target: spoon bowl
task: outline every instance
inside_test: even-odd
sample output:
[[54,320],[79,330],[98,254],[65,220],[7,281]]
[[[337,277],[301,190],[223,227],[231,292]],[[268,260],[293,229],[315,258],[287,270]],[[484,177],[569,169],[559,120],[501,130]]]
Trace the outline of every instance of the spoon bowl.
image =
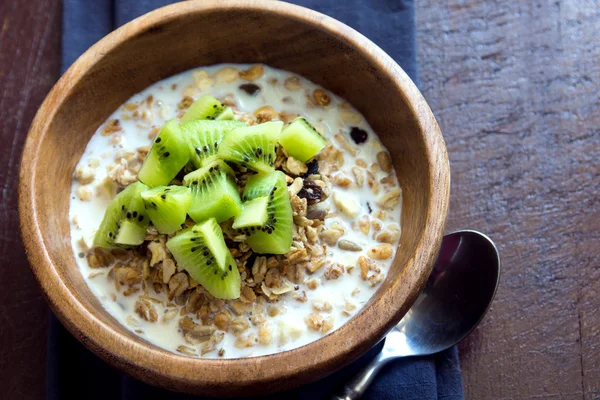
[[381,353],[346,385],[342,396],[334,396],[333,400],[351,400],[359,398],[382,367],[392,360],[402,357],[433,354],[448,349],[461,341],[473,331],[488,311],[496,292],[500,275],[500,261],[498,249],[489,237],[479,232],[471,230],[462,230],[444,236],[437,260],[425,287],[403,319],[387,334]]

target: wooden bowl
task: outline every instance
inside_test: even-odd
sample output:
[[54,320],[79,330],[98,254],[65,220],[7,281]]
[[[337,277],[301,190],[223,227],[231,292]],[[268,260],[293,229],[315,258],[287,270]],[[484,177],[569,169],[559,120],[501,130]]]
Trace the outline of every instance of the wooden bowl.
[[[442,236],[449,203],[449,166],[444,141],[430,109],[413,83],[398,65],[378,47],[354,30],[331,18],[304,8],[280,2],[239,0],[225,2],[211,1],[177,3],[146,14],[103,38],[78,59],[56,84],[40,108],[30,129],[24,150],[20,174],[19,208],[22,234],[31,267],[53,310],[70,332],[105,361],[148,383],[178,391],[217,396],[266,393],[286,389],[322,378],[356,359],[380,340],[404,315],[425,283],[436,257]],[[114,110],[131,96],[157,81],[191,68],[225,62],[265,64],[297,73],[342,96],[363,113],[391,153],[403,191],[402,236],[398,252],[387,278],[367,305],[347,323],[318,341],[296,349],[267,356],[238,359],[198,359],[167,352],[137,337],[108,314],[87,286],[79,270],[71,248],[68,215],[70,185],[74,169],[94,131]]]

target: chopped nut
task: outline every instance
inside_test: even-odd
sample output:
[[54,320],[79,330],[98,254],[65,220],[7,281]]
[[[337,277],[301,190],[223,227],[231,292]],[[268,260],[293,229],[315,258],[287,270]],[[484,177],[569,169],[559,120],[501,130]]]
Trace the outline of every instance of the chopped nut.
[[289,264],[296,264],[304,261],[308,261],[310,258],[305,248],[297,249],[292,248],[286,255]]
[[384,209],[392,210],[395,207],[400,203],[401,192],[400,188],[396,188],[386,193],[384,196],[382,196],[377,204]]
[[307,212],[307,199],[305,198],[301,198],[296,195],[292,195],[294,196],[290,196],[290,200],[293,212],[293,216],[303,217],[306,216]]
[[336,262],[335,262],[328,266],[327,268],[324,275],[326,279],[330,280],[334,280],[339,278],[344,272],[344,266]]
[[252,333],[248,335],[243,335],[238,337],[235,343],[235,347],[240,348],[248,348],[254,346],[257,341],[256,334]]
[[91,199],[92,195],[92,193],[90,189],[85,186],[81,186],[75,190],[76,194],[81,201],[87,201]]
[[359,223],[359,227],[362,233],[366,235],[368,235],[370,230],[370,226],[369,217],[366,215],[365,215],[361,217],[358,222]]
[[379,260],[383,260],[388,259],[392,256],[393,253],[393,249],[391,245],[386,243],[387,244],[383,244],[379,245],[373,247],[368,250],[368,256],[373,259]]
[[166,259],[162,262],[163,282],[164,283],[169,283],[171,277],[175,274],[176,270],[176,266],[172,259]]
[[272,107],[267,105],[260,107],[254,111],[254,115],[257,119],[259,124],[260,123],[267,122],[277,118],[280,116],[279,115],[276,110]]
[[371,223],[371,225],[374,231],[377,232],[377,231],[381,230],[382,226],[381,222],[378,220],[374,219]]
[[333,194],[333,199],[334,203],[339,210],[343,213],[352,218],[356,218],[360,212],[360,205],[354,199],[350,199],[346,198],[342,195],[335,192]]
[[151,252],[152,256],[151,258],[150,265],[153,266],[167,259],[166,247],[164,242],[158,242],[154,241],[149,243],[147,247]]
[[359,260],[359,264],[361,271],[361,279],[366,280],[367,280],[369,272],[375,270],[376,270],[376,266],[374,262],[370,260],[363,256],[360,256],[358,262]]
[[321,332],[324,333],[328,332],[329,331],[333,328],[334,322],[334,318],[333,316],[329,316],[323,320],[321,327]]
[[271,343],[272,339],[272,329],[270,325],[266,324],[259,327],[258,335],[259,343],[262,345],[268,345]]
[[216,72],[214,76],[216,82],[219,83],[229,83],[233,82],[239,78],[239,73],[237,69],[233,67],[224,67]]
[[291,185],[289,186],[288,187],[288,191],[290,195],[290,196],[294,196],[298,194],[303,187],[304,182],[302,178],[295,178]]
[[297,176],[302,175],[308,171],[306,164],[298,160],[291,156],[287,158],[286,166],[286,170],[292,174]]
[[333,308],[331,304],[327,301],[316,301],[312,303],[312,308],[316,311],[324,312],[328,312],[332,311]]
[[132,286],[141,282],[142,276],[141,271],[136,269],[129,266],[117,266],[112,271],[115,281],[121,284],[125,285]]
[[320,314],[316,313],[310,313],[305,319],[305,321],[309,328],[314,329],[312,330],[320,331],[321,328],[323,323],[323,318]]
[[80,165],[76,168],[75,173],[75,178],[80,184],[85,185],[90,183],[94,180],[95,176],[95,172],[94,171],[90,166],[84,165]]
[[187,301],[186,307],[186,311],[189,313],[194,314],[199,311],[205,300],[205,297],[203,293],[197,289],[192,291]]
[[192,73],[196,86],[200,91],[203,91],[207,89],[212,86],[213,83],[207,71],[203,70],[197,70]]
[[305,282],[305,283],[308,289],[313,290],[314,290],[319,286],[319,282],[318,278],[312,278]]
[[302,303],[306,302],[308,300],[305,291],[302,291],[302,292],[294,294],[293,299]]
[[313,92],[313,97],[316,104],[321,106],[325,106],[329,105],[331,101],[329,96],[324,90],[320,89],[315,89]]
[[285,80],[284,85],[288,90],[292,90],[295,91],[300,90],[301,86],[301,83],[299,78],[295,76],[290,76]]
[[309,270],[312,274],[313,273],[318,270],[325,265],[327,259],[323,258],[319,258],[317,259],[311,259],[308,264],[307,266],[308,272]]
[[391,158],[388,152],[386,151],[382,151],[378,153],[377,154],[377,159],[379,166],[384,172],[389,173],[392,171],[392,163]]
[[361,251],[362,247],[355,243],[351,241],[347,240],[342,240],[338,242],[338,247],[343,250],[352,251]]
[[239,73],[239,76],[243,79],[249,81],[254,81],[258,79],[263,75],[264,71],[264,68],[262,64],[257,64],[252,66],[248,69]]

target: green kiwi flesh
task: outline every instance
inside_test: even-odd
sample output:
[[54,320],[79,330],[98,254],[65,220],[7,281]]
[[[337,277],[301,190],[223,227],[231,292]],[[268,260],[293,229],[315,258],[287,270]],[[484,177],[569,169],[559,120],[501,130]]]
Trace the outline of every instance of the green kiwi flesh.
[[191,277],[203,286],[214,297],[222,299],[239,299],[241,280],[237,265],[225,243],[222,231],[216,220],[212,218],[204,222],[182,231],[167,241],[167,247],[174,257],[179,267],[185,269]]
[[227,134],[219,146],[218,157],[225,160],[233,162],[258,172],[273,172],[276,155],[276,146],[279,139],[283,123],[280,121],[273,121],[253,126],[237,128]]
[[187,215],[187,211],[191,203],[192,197],[190,189],[182,186],[159,186],[140,193],[142,198],[150,220],[156,228],[160,234],[171,234],[179,230],[186,219]]
[[236,217],[232,226],[233,229],[259,227],[263,227],[267,221],[268,217],[268,208],[269,198],[268,196],[258,197],[243,203],[242,210],[239,216]]
[[284,254],[288,252],[292,244],[293,230],[293,215],[284,172],[279,171],[268,174],[258,174],[251,176],[248,180],[244,190],[242,198],[246,202],[265,196],[269,198],[267,209],[268,218],[264,225],[257,227],[244,228],[239,230],[248,236],[247,241],[248,244],[254,252],[264,254]]
[[327,139],[322,136],[313,126],[302,117],[297,117],[290,124],[283,128],[279,142],[289,155],[303,162],[306,162],[318,154],[327,144]]
[[94,237],[93,244],[96,247],[103,247],[107,248],[136,246],[143,243],[149,220],[140,194],[149,188],[141,182],[135,182],[127,187],[116,196],[107,207],[102,221]]
[[242,122],[230,120],[217,121],[205,120],[197,120],[180,125],[187,139],[189,150],[191,164],[196,168],[202,167],[204,163],[214,160],[218,151],[218,147],[227,133],[231,132],[233,129],[245,126],[247,125]]
[[203,167],[184,176],[183,184],[191,189],[192,197],[192,201],[188,213],[193,220],[198,223],[213,217],[219,222],[223,221],[240,214],[241,210],[241,202],[237,187],[234,181],[233,172],[230,167],[221,160],[216,160]]
[[173,180],[179,172],[187,163],[189,159],[189,149],[183,133],[176,120],[169,120],[161,129],[157,136],[138,173],[138,179],[145,184],[151,187],[166,185]]
[[232,108],[230,107],[226,107],[224,111],[220,114],[218,116],[216,119],[217,120],[234,120],[235,116]]
[[218,100],[209,94],[204,94],[191,104],[182,117],[180,121],[181,123],[185,123],[196,120],[205,120],[203,119],[213,120],[217,119],[219,115],[225,111],[225,106]]

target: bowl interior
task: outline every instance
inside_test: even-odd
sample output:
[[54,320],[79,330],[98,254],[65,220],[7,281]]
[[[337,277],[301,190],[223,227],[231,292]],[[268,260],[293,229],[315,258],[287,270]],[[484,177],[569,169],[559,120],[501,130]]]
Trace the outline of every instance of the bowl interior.
[[[430,252],[421,253],[415,260],[415,253],[429,223],[440,232],[446,213],[446,203],[432,211],[431,200],[435,174],[447,174],[445,152],[441,143],[441,159],[432,161],[432,147],[427,138],[438,130],[428,108],[423,113],[409,97],[418,93],[397,66],[388,58],[377,58],[379,49],[366,40],[357,47],[349,30],[336,32],[337,26],[327,27],[333,21],[313,12],[301,17],[292,12],[283,12],[275,6],[262,9],[224,6],[211,10],[197,4],[165,9],[160,19],[152,14],[137,20],[111,35],[90,50],[57,85],[34,124],[35,143],[28,143],[27,149],[36,153],[24,158],[23,174],[29,176],[33,216],[42,240],[46,259],[52,263],[52,275],[56,275],[66,290],[103,325],[133,341],[142,341],[119,325],[102,307],[87,287],[71,253],[68,215],[69,195],[72,173],[90,138],[101,123],[128,98],[156,81],[192,68],[224,62],[243,63],[262,63],[297,73],[343,97],[363,113],[390,152],[403,190],[402,233],[399,250],[386,280],[370,303],[389,291],[395,292],[388,300],[395,303],[380,306],[396,309],[391,313],[396,320],[384,321],[373,315],[367,319],[378,326],[380,335],[404,313],[416,295],[415,288],[424,282],[432,262]],[[351,354],[353,358],[376,341],[377,337],[359,343]],[[343,327],[344,335],[360,335],[361,327]],[[80,322],[64,317],[63,322],[83,336],[77,327]],[[42,266],[33,266],[39,279]],[[447,198],[447,177],[442,176]],[[153,373],[141,367],[140,375]],[[376,310],[365,308],[363,313]]]

